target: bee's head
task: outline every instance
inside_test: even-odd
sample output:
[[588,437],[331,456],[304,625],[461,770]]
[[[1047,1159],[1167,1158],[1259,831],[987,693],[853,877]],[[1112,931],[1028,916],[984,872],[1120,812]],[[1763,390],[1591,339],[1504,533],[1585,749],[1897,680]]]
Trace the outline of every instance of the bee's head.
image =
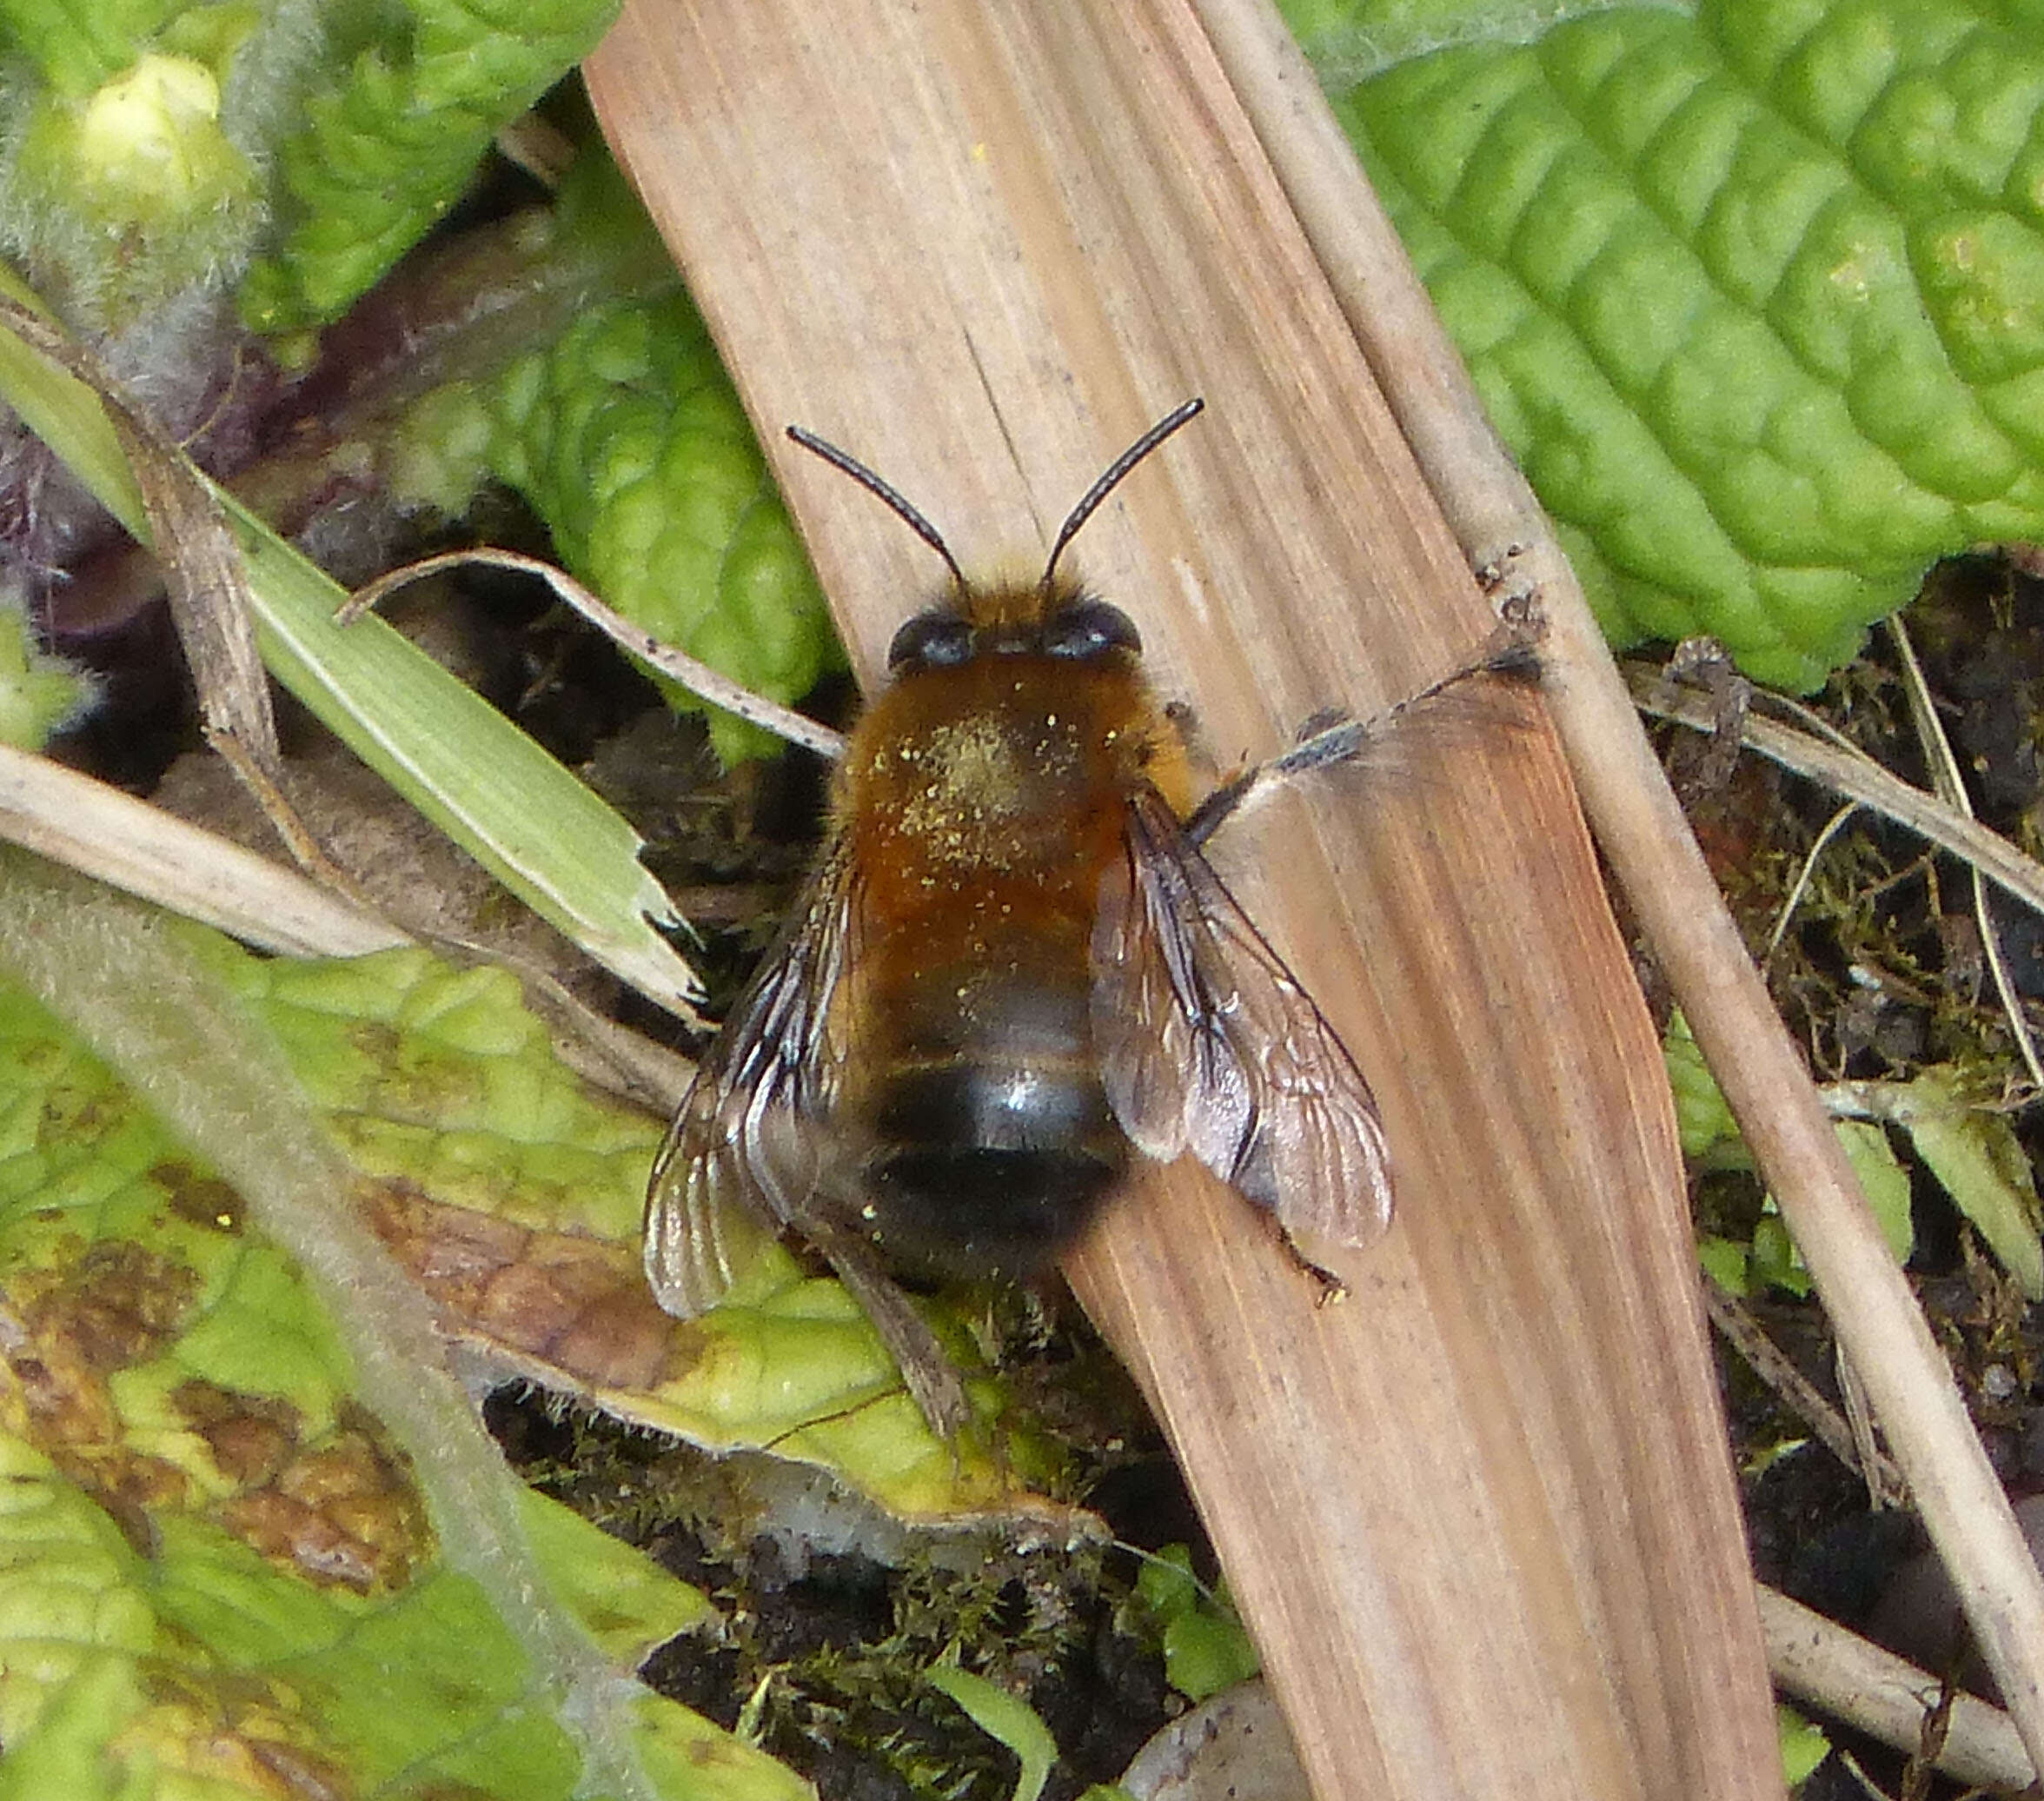
[[953,668],[979,658],[1007,655],[1039,655],[1080,663],[1117,655],[1140,655],[1141,641],[1134,623],[1118,608],[1072,585],[1060,585],[1047,591],[1035,584],[1023,587],[961,588],[950,601],[911,617],[897,632],[888,653],[888,668],[893,675]]
[[1032,584],[992,583],[979,587],[968,582],[941,534],[917,508],[881,477],[845,451],[798,426],[787,427],[789,438],[845,473],[889,507],[939,555],[952,578],[949,602],[913,616],[899,629],[889,651],[888,667],[895,674],[955,667],[985,655],[1039,655],[1079,662],[1117,655],[1138,655],[1142,646],[1135,627],[1121,611],[1086,593],[1058,570],[1060,559],[1075,535],[1131,470],[1204,406],[1195,396],[1156,423],[1114,461],[1066,516],[1054,541],[1040,579]]

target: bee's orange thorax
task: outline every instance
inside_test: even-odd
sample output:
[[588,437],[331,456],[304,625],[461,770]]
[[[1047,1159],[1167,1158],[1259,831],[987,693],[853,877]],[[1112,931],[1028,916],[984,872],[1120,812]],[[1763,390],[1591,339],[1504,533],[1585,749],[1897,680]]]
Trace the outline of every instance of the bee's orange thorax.
[[952,941],[1012,926],[1052,932],[1089,933],[1101,876],[1123,849],[1125,800],[1137,785],[1148,781],[1182,811],[1189,786],[1182,741],[1153,701],[1132,656],[1084,664],[1034,655],[979,658],[956,668],[912,672],[883,694],[855,731],[838,781],[837,814],[866,882],[866,920],[879,937],[912,927]]

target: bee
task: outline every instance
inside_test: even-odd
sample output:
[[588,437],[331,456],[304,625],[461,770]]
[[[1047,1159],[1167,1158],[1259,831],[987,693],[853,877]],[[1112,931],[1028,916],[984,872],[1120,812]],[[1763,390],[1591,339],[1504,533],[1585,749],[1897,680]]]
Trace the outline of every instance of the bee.
[[[772,1232],[794,1227],[830,1259],[872,1311],[888,1303],[870,1265],[914,1275],[1029,1276],[1069,1244],[1138,1155],[1165,1161],[1189,1152],[1291,1234],[1363,1246],[1388,1225],[1394,1199],[1385,1135],[1369,1087],[1343,1041],[1210,866],[1201,846],[1255,783],[1244,777],[1197,806],[1185,737],[1145,679],[1136,625],[1060,568],[1073,536],[1130,471],[1201,409],[1195,398],[1152,427],[1108,468],[1065,519],[1035,582],[981,585],[967,580],[942,537],[909,502],[855,459],[797,427],[789,435],[881,499],[941,557],[952,581],[944,599],[900,627],[887,656],[891,681],[858,724],[835,774],[827,841],[801,903],[706,1055],[657,1160],[650,1185],[645,1263],[661,1306],[686,1318],[714,1305],[733,1280],[733,1200]],[[1348,755],[1336,728],[1260,771],[1281,773]],[[880,1326],[895,1349],[914,1317],[899,1299]]]

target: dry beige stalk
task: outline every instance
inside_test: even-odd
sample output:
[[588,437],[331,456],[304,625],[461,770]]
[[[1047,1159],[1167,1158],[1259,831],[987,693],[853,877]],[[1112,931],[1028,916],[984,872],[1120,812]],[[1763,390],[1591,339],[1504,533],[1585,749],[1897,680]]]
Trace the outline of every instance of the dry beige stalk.
[[[1188,1166],[1141,1180],[1069,1263],[1080,1296],[1148,1387],[1176,1443],[1321,1796],[1753,1797],[1780,1792],[1772,1711],[1702,1325],[1665,1079],[1567,779],[1551,740],[1534,729],[1475,740],[1402,794],[1359,795],[1334,783],[1271,807],[1218,850],[1239,892],[1342,1029],[1377,1089],[1399,1163],[1401,1219],[1377,1250],[1334,1260],[1351,1296],[1326,1309],[1240,1201]],[[1133,477],[1078,546],[1088,577],[1137,619],[1162,689],[1194,702],[1204,741],[1223,761],[1267,754],[1319,707],[1373,711],[1468,656],[1492,621],[1212,44],[1179,0],[933,0],[912,9],[854,0],[822,13],[774,0],[633,4],[588,70],[607,133],[667,233],[779,467],[859,669],[872,675],[893,627],[939,586],[930,554],[866,495],[781,444],[782,424],[806,423],[875,467],[929,515],[967,565],[1039,562],[1046,535],[1113,451],[1190,392],[1211,410]]]
[[[0,302],[7,329],[95,390],[128,458],[149,517],[152,550],[162,568],[176,628],[199,693],[202,725],[209,741],[236,753],[237,774],[256,778],[265,809],[283,804],[280,788],[282,764],[266,675],[259,655],[241,553],[223,510],[178,446],[142,407],[129,397],[94,351],[26,308],[7,300]],[[289,837],[287,805],[279,829]]]
[[[1276,17],[1258,0],[1201,0],[1200,11],[1340,296],[1345,312],[1446,517],[1472,564],[1541,594],[1550,621],[1548,694],[1555,722],[1601,849],[1627,895],[1809,1266],[1843,1350],[1868,1391],[2036,1767],[2044,1770],[2044,1583],[1973,1427],[1961,1397],[1840,1148],[1796,1047],[1784,1030],[1633,714],[1608,650],[1528,486],[1497,446],[1473,389],[1379,207],[1314,94],[1311,74]],[[1999,841],[1981,833],[1965,854],[1999,881],[2021,873],[1989,859]]]
[[[1771,1665],[1787,1692],[1903,1751],[1918,1751],[1940,1698],[1941,1680],[1776,1592],[1763,1587],[1758,1594]],[[2020,1736],[2008,1715],[1969,1693],[1954,1697],[1942,1746],[1929,1761],[1954,1781],[2006,1790],[2021,1789],[2029,1782],[2029,1763]]]
[[349,900],[255,853],[50,760],[0,745],[0,837],[280,954],[358,955],[405,943],[406,934]]

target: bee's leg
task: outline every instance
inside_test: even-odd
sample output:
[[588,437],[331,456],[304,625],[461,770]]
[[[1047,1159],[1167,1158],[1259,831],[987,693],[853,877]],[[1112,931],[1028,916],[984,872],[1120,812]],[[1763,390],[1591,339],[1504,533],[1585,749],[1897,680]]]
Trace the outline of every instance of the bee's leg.
[[1338,1276],[1307,1256],[1286,1233],[1283,1241],[1295,1265],[1314,1282],[1316,1289],[1316,1305],[1322,1307],[1336,1306],[1346,1300],[1350,1293],[1347,1284]]
[[1314,1285],[1316,1306],[1324,1307],[1340,1304],[1347,1299],[1350,1291],[1345,1282],[1337,1274],[1311,1259],[1274,1214],[1259,1207],[1256,1210],[1264,1217],[1294,1267]]
[[934,1433],[950,1445],[972,1417],[962,1375],[903,1290],[886,1273],[867,1246],[856,1234],[806,1220],[802,1229],[827,1260],[842,1284],[871,1319],[881,1340],[899,1367],[906,1388]]
[[1185,835],[1196,846],[1203,846],[1225,821],[1271,787],[1302,774],[1357,760],[1397,725],[1401,719],[1472,678],[1490,676],[1516,681],[1538,681],[1538,622],[1513,615],[1503,621],[1475,657],[1365,721],[1338,713],[1319,713],[1308,721],[1292,748],[1250,769],[1214,790],[1195,810],[1185,824]]

